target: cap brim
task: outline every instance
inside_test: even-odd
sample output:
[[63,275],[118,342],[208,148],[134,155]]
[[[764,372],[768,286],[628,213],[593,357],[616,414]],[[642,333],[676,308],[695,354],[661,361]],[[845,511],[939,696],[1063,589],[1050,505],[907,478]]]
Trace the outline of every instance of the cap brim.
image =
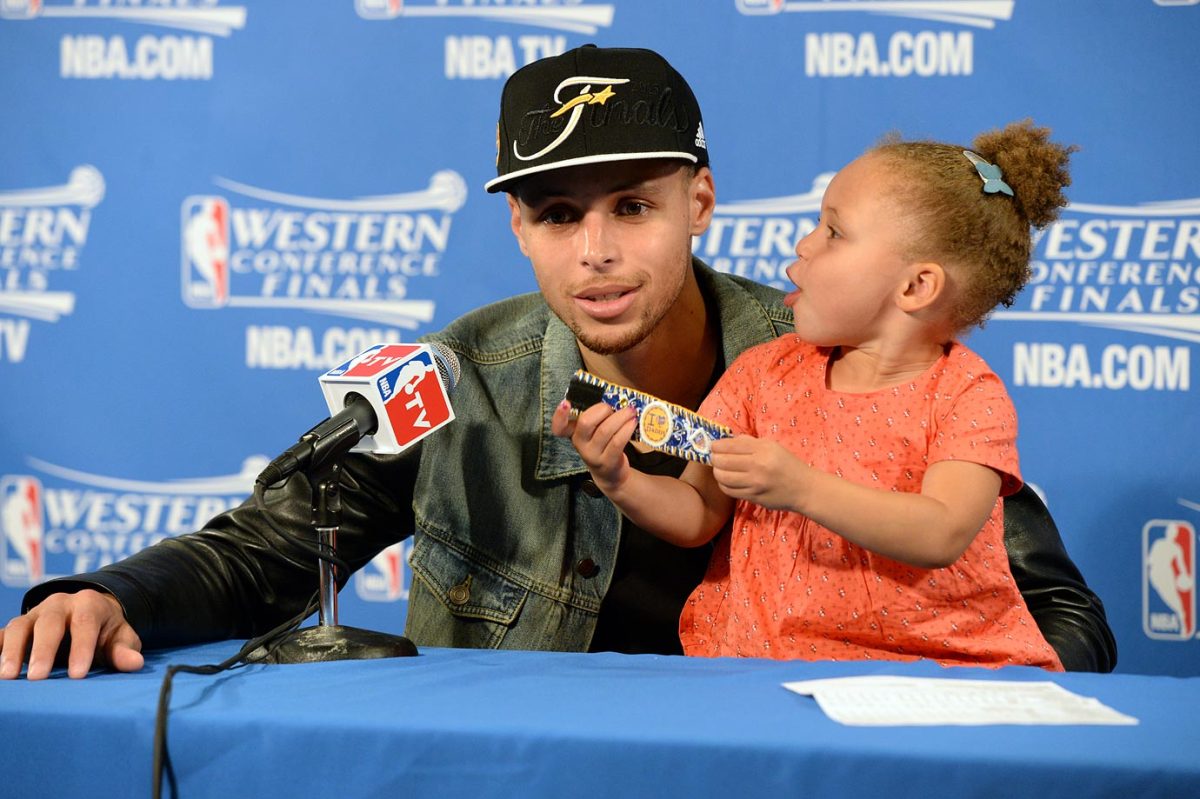
[[614,153],[581,157],[558,161],[515,171],[493,179],[485,184],[485,190],[489,193],[507,190],[510,184],[530,175],[570,167],[598,163],[634,160],[667,159],[679,159],[694,164],[700,162],[696,155],[680,151],[657,151],[648,152]]

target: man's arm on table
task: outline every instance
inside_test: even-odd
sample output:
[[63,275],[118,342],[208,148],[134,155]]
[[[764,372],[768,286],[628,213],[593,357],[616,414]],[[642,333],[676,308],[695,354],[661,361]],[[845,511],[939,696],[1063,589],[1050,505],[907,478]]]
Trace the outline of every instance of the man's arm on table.
[[[55,660],[69,654],[68,673],[73,677],[85,676],[95,657],[120,671],[141,668],[140,647],[157,648],[260,634],[303,610],[318,588],[318,563],[314,554],[316,535],[311,525],[309,488],[303,475],[296,475],[281,487],[266,492],[266,508],[274,527],[267,522],[252,498],[231,511],[218,515],[201,531],[163,541],[100,571],[43,583],[25,594],[23,614],[4,628],[0,678],[15,678],[28,654],[30,661],[29,675],[36,680],[47,675]],[[386,546],[413,532],[412,489],[419,456],[417,447],[399,456],[352,456],[345,459],[342,477],[338,556],[356,570]],[[341,585],[350,575],[338,574]]]

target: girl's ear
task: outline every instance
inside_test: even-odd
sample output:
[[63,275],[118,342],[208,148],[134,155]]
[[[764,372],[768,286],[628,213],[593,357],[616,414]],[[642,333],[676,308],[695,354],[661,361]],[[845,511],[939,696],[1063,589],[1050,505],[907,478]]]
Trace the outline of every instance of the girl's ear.
[[942,296],[946,287],[946,273],[941,264],[934,262],[917,262],[910,265],[897,297],[897,303],[900,309],[909,313],[914,313],[930,307]]

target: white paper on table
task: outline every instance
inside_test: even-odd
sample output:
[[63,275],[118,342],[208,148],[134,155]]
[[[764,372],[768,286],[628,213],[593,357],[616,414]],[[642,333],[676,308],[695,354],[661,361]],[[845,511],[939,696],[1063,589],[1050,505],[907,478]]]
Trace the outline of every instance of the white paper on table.
[[1080,696],[1050,681],[1029,682],[928,678],[871,675],[784,683],[783,687],[800,694],[813,696],[827,716],[840,723],[852,726],[965,725],[1019,724],[1030,725],[1137,725],[1137,719],[1108,707],[1095,698]]

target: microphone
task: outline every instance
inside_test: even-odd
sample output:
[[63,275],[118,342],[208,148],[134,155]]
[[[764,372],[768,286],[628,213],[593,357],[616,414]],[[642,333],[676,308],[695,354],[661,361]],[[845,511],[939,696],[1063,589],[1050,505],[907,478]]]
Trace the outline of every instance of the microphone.
[[264,487],[275,484],[296,472],[322,463],[329,458],[351,451],[390,454],[401,452],[455,418],[449,396],[462,374],[456,354],[443,343],[426,344],[377,344],[319,377],[319,382],[331,415],[301,436],[298,442],[272,461],[255,480]]
[[581,368],[571,378],[565,398],[571,404],[573,416],[599,402],[603,402],[616,410],[632,405],[637,413],[638,423],[631,440],[640,440],[650,446],[678,457],[711,465],[711,445],[714,440],[732,435],[731,429],[703,417],[684,407],[670,403],[640,391],[608,382]]

